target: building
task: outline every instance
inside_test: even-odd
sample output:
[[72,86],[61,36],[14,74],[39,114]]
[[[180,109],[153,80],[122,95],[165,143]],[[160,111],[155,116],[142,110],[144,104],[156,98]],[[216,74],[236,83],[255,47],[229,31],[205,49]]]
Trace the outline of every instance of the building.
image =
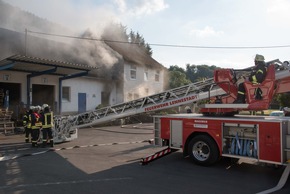
[[[53,108],[55,112],[64,113],[71,113],[82,112],[92,110],[100,105],[105,106],[132,100],[163,91],[164,87],[163,75],[166,69],[152,58],[147,55],[144,59],[135,53],[135,58],[124,53],[115,51],[119,54],[119,60],[109,69],[103,69],[99,72],[98,66],[81,65],[81,64],[36,57],[32,57],[24,55],[8,55],[8,57],[1,58],[0,65],[1,70],[0,75],[0,88],[4,91],[9,91],[10,106],[18,106],[19,104],[30,105],[40,105],[44,103],[50,104]],[[128,51],[128,48],[124,50]]]
[[167,69],[151,57],[138,48],[136,44],[122,44],[107,42],[108,45],[115,51],[122,56],[122,61],[123,81],[121,86],[118,87],[121,89],[120,93],[123,93],[120,101],[129,101],[164,91],[165,86],[164,85],[164,80]]
[[[151,57],[146,55],[135,47],[136,45],[86,41],[76,40],[68,42],[66,41],[47,38],[20,29],[19,28],[25,26],[25,23],[21,22],[17,25],[18,20],[9,21],[19,27],[15,30],[6,26],[0,21],[0,101],[2,90],[4,100],[6,91],[9,91],[9,109],[16,113],[20,112],[23,107],[30,105],[41,105],[45,103],[51,105],[53,111],[59,114],[74,114],[95,109],[97,107],[120,103],[156,93],[160,92],[164,90],[164,77],[166,69]],[[36,21],[31,28],[42,32],[45,21],[33,15],[17,10],[23,15]],[[5,13],[7,13],[7,9],[15,9],[1,3],[1,10],[6,6]],[[1,11],[1,17],[7,16]],[[39,27],[35,24],[41,24]],[[4,101],[0,106],[4,105]]]

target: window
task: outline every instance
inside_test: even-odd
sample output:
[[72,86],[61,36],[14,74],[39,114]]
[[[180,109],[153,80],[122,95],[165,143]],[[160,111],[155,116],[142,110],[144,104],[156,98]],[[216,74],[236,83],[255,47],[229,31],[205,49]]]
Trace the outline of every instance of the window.
[[136,77],[137,73],[137,69],[136,65],[131,65],[130,68],[130,78],[135,80],[137,76]]
[[65,101],[70,101],[70,87],[62,87],[62,100]]
[[148,81],[148,70],[147,67],[144,71],[144,81]]
[[160,71],[158,70],[156,70],[155,77],[155,81],[158,82],[159,82],[159,81],[160,77],[159,79],[160,75]]
[[130,78],[132,79],[136,79],[137,75],[136,77],[137,72],[137,68],[136,65],[131,65],[130,68]]

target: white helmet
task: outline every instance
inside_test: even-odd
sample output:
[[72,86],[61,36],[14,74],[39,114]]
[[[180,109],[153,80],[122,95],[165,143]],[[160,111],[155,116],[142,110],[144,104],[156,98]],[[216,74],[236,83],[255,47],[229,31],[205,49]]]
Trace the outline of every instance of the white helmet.
[[36,108],[34,106],[30,106],[30,110],[34,110]]
[[290,108],[286,107],[285,107],[282,109],[286,112],[290,112]]
[[50,105],[46,104],[43,104],[42,107],[43,111],[44,109],[45,108],[49,106]]

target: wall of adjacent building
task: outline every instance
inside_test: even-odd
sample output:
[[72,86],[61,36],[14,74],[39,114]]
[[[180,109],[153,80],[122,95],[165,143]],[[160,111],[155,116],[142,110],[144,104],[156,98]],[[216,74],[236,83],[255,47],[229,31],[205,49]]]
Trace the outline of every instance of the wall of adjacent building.
[[[131,64],[127,63],[125,63],[124,68],[124,97],[125,101],[128,101],[132,100],[146,96],[162,92],[164,89],[163,84],[164,86],[164,80],[163,78],[164,74],[163,70],[159,70],[159,81],[155,81],[155,77],[156,71],[159,69],[155,69],[149,68],[145,66],[136,66],[136,79],[131,79],[130,74],[131,76],[130,70],[131,72]],[[148,78],[146,81],[144,75],[146,68],[148,71]]]
[[[62,83],[62,87],[70,87],[70,97],[69,101],[65,100],[62,100],[62,114],[71,113],[78,113],[78,93],[86,93],[86,105],[85,109],[88,111],[93,110],[101,103],[101,93],[104,91],[109,92],[109,97],[108,102],[111,104],[115,104],[117,100],[116,84],[112,81],[99,80],[95,78],[89,77],[81,77],[65,80]],[[8,83],[14,83],[20,85],[20,90],[18,100],[19,105],[21,104],[26,105],[27,101],[27,73],[18,72],[12,71],[0,71],[0,82],[5,85]],[[54,100],[56,107],[52,107],[56,111],[59,99],[59,77],[51,75],[44,75],[31,78],[31,87],[35,84],[45,86],[50,86],[54,88],[53,95]],[[44,100],[45,96],[38,95],[39,97],[44,99],[36,99],[38,101],[44,103],[49,103]],[[31,98],[30,103],[36,100],[32,99],[32,89],[30,94]],[[5,76],[9,76],[9,80],[4,80]],[[43,105],[41,104],[30,104],[33,105]]]

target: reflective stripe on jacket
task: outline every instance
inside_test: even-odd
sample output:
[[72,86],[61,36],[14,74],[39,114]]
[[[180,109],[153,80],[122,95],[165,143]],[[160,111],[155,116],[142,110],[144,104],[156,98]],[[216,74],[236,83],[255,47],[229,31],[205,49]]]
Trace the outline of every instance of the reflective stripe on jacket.
[[45,128],[49,128],[53,127],[53,114],[52,112],[48,112],[43,114],[43,118],[42,127]]
[[32,113],[31,116],[31,128],[33,129],[37,129],[41,128],[42,124],[40,117],[41,116],[37,113]]

